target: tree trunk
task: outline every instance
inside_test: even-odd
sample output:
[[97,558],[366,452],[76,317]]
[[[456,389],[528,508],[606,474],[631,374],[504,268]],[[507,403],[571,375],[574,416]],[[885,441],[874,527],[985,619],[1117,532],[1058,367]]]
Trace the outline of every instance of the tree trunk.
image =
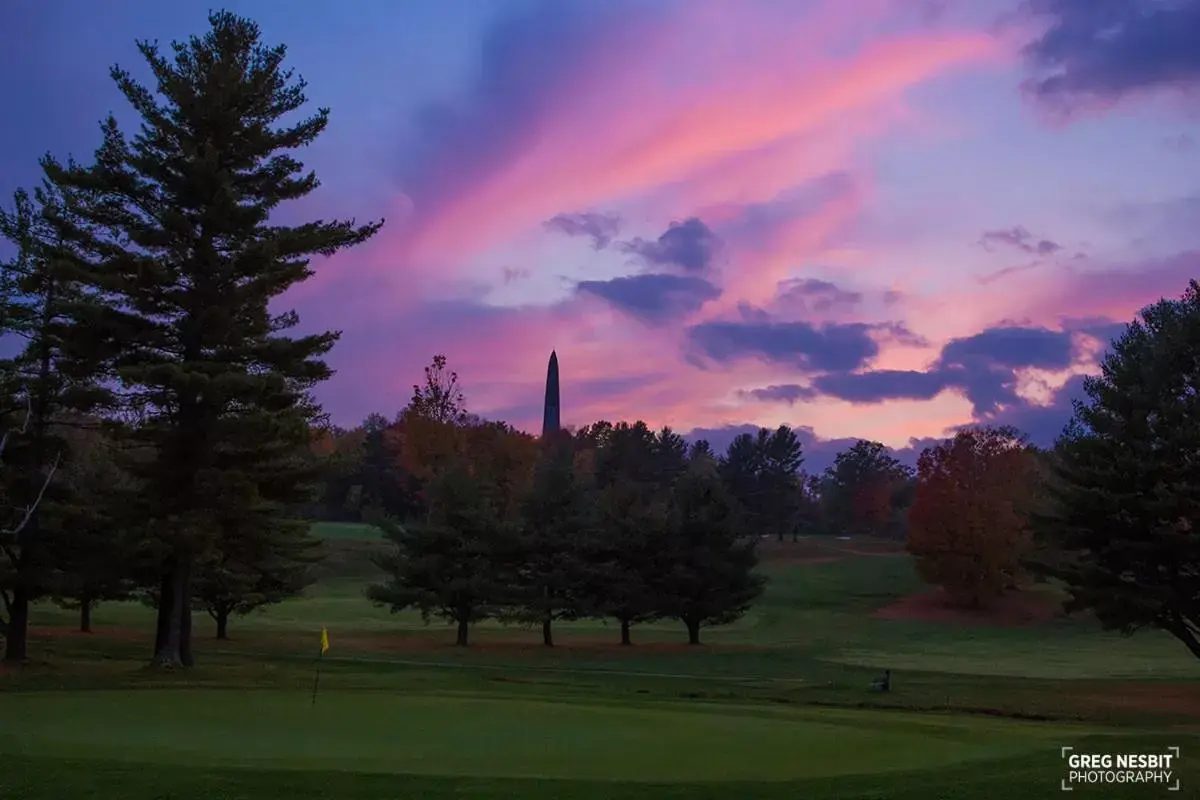
[[191,667],[195,664],[192,648],[192,624],[193,620],[190,563],[185,563],[180,594],[181,601],[179,609],[180,617],[180,662],[185,667]]
[[176,668],[183,665],[181,654],[182,624],[183,616],[180,612],[184,594],[184,584],[181,566],[176,563],[171,568],[170,576],[164,579],[163,587],[171,590],[162,594],[159,601],[159,628],[153,664],[165,668]]
[[632,645],[630,633],[630,621],[627,619],[620,619],[621,641],[621,645],[627,646]]
[[219,640],[228,640],[227,628],[229,612],[225,610],[219,610],[214,616],[216,623],[216,638]]
[[158,601],[156,611],[156,635],[154,649],[155,656],[162,651],[165,646],[169,631],[173,605],[172,600],[174,589],[174,585],[170,571],[166,570],[162,575],[159,586]]
[[549,647],[554,647],[552,629],[552,620],[548,615],[544,620],[542,626],[543,645]]
[[92,627],[91,618],[94,601],[84,597],[80,602],[80,627],[79,629],[81,633],[92,633]]
[[456,646],[466,647],[468,644],[469,624],[467,620],[463,619],[458,621],[457,629]]
[[701,644],[700,637],[700,620],[686,619],[685,623],[688,633],[688,645],[697,645]]
[[4,663],[17,665],[22,664],[26,661],[28,653],[28,631],[29,597],[25,587],[19,583],[14,588],[12,594],[5,634],[5,644]]

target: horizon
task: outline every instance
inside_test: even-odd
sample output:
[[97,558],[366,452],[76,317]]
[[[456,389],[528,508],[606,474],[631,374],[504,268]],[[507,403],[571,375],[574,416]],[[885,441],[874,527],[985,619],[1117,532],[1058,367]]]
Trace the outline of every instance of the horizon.
[[[313,264],[316,275],[283,298],[299,311],[303,331],[344,331],[328,360],[338,374],[316,392],[335,423],[353,428],[370,412],[395,413],[435,352],[459,375],[470,410],[530,432],[540,430],[547,353],[560,355],[562,425],[638,419],[722,446],[740,431],[788,424],[803,436],[808,469],[858,439],[880,440],[905,460],[966,424],[1010,424],[1046,446],[1062,428],[1109,341],[1147,304],[1181,295],[1200,264],[1200,166],[1196,110],[1200,3],[1110,5],[1072,0],[986,0],[953,4],[931,0],[723,4],[673,0],[567,4],[535,0],[446,5],[363,2],[350,18],[334,5],[297,14],[248,2],[225,4],[260,23],[266,43],[289,45],[288,65],[309,82],[307,112],[330,106],[330,128],[300,159],[323,181],[319,191],[281,211],[283,219],[387,217],[382,233],[366,246]],[[160,45],[205,32],[208,3],[84,5],[55,1],[0,10],[0,93],[17,112],[0,131],[3,191],[36,185],[41,154],[88,159],[99,141],[98,121],[111,109],[129,134],[137,124],[107,73],[114,62],[146,78],[134,40],[157,39]]]

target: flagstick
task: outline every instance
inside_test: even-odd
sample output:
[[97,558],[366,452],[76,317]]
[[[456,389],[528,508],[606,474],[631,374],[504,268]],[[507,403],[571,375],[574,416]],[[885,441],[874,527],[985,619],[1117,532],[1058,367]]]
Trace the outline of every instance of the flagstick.
[[318,658],[318,662],[312,696],[312,702],[311,707],[315,707],[321,672],[321,667],[323,660],[323,653],[321,653]]

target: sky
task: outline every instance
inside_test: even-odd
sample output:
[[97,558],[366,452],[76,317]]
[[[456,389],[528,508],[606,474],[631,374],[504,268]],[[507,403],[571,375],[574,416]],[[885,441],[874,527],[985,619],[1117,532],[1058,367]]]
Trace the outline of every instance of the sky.
[[[225,6],[260,23],[265,43],[285,45],[312,105],[332,110],[326,135],[298,156],[322,179],[320,189],[284,212],[290,218],[387,219],[367,245],[312,262],[316,275],[280,300],[300,313],[303,329],[343,332],[329,360],[337,375],[317,392],[334,422],[351,427],[372,411],[394,415],[435,353],[445,353],[476,413],[537,432],[548,352],[560,357],[563,424],[641,419],[723,445],[738,432],[788,423],[799,431],[816,468],[858,437],[881,441],[907,459],[966,424],[1014,424],[1041,445],[1053,442],[1109,342],[1146,304],[1181,294],[1200,266],[1200,0],[366,0],[283,4],[262,0]],[[114,63],[145,76],[137,40],[169,42],[205,32],[209,2],[9,0],[0,12],[0,192],[37,183],[39,155],[89,159],[110,111],[132,132],[137,123],[107,72]]]

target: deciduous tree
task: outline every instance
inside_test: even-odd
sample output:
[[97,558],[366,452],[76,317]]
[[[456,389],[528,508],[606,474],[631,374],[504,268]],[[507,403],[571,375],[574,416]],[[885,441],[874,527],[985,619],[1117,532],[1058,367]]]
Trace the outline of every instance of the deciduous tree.
[[909,513],[908,551],[915,557],[917,568],[927,583],[943,587],[954,602],[974,607],[985,606],[1018,583],[1020,561],[1029,543],[1031,503],[1034,497],[1035,459],[1023,435],[1011,427],[980,427],[961,430],[954,438],[923,452],[919,459],[914,501]]
[[893,503],[908,499],[899,487],[911,480],[912,471],[890,454],[885,446],[878,442],[859,440],[854,445],[838,454],[833,464],[826,470],[820,487],[821,509],[826,522],[833,532],[855,535],[877,535],[889,531],[898,509]]

